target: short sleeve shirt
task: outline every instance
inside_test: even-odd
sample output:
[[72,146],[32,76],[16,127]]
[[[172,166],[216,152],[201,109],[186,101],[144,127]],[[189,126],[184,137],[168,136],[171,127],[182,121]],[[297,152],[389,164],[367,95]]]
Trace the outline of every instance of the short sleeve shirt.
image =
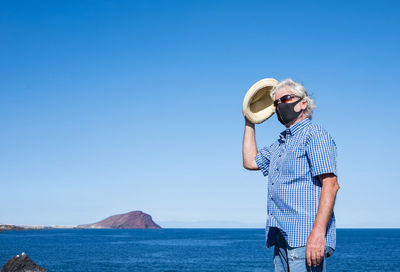
[[[269,231],[271,227],[279,228],[291,248],[305,246],[317,214],[322,185],[317,175],[329,173],[337,174],[337,147],[331,135],[319,125],[312,123],[308,117],[290,127],[281,132],[278,139],[271,145],[259,149],[255,159],[257,164],[263,175],[267,176],[268,186],[266,231],[265,247],[270,247],[274,245],[273,233]],[[334,249],[336,245],[336,219],[333,211],[326,230],[326,245]]]

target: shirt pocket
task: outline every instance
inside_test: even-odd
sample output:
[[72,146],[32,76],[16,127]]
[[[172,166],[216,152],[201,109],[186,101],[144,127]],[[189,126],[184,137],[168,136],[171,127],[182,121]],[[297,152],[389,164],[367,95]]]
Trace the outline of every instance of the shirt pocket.
[[300,177],[304,172],[307,168],[307,160],[305,147],[303,145],[299,145],[301,146],[287,148],[285,154],[285,156],[281,163],[281,170],[283,175],[287,177],[292,179]]

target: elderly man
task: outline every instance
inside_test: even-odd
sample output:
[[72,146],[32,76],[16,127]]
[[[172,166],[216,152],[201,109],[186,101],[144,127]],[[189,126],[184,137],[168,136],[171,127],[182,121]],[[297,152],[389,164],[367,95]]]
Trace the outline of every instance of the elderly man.
[[266,249],[274,245],[274,255],[273,260],[275,272],[288,271],[294,272],[311,271],[326,271],[326,258],[333,254],[336,244],[336,231],[335,216],[333,210],[338,189],[336,160],[337,154],[336,145],[330,134],[321,126],[311,122],[312,114],[315,104],[302,85],[290,79],[281,82],[272,90],[271,95],[274,100],[277,118],[286,128],[275,142],[270,145],[257,150],[254,125],[245,117],[245,128],[243,144],[243,167],[249,170],[261,170],[263,176],[268,176],[268,191],[266,231]]

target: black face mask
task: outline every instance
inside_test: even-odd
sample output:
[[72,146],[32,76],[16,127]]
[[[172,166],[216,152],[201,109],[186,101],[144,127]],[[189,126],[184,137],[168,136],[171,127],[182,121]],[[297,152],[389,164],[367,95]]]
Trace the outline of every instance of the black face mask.
[[290,103],[279,103],[276,109],[277,116],[279,121],[284,125],[289,123],[298,118],[302,111],[296,112],[294,109],[295,105],[301,101],[302,99],[301,97],[298,101]]

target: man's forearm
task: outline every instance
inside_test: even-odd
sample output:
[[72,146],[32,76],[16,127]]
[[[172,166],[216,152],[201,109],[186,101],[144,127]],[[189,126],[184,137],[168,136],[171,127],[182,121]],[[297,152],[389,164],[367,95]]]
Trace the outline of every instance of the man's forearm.
[[317,213],[312,230],[307,240],[306,255],[307,263],[310,267],[312,264],[315,266],[321,263],[324,255],[324,248],[326,245],[325,237],[328,224],[332,214],[337,192],[339,188],[337,181],[337,177],[333,174],[326,174],[318,176],[322,184],[322,188],[320,196],[318,209]]
[[246,120],[244,135],[243,142],[243,165],[246,166],[250,163],[253,158],[257,155],[257,148],[255,138],[255,125],[250,122]]
[[327,226],[331,217],[333,210],[338,189],[339,189],[339,185],[337,184],[337,180],[336,176],[333,177],[325,178],[323,182],[323,186],[322,187],[319,201],[319,205],[315,221],[314,220],[313,230],[320,232],[326,233]]

